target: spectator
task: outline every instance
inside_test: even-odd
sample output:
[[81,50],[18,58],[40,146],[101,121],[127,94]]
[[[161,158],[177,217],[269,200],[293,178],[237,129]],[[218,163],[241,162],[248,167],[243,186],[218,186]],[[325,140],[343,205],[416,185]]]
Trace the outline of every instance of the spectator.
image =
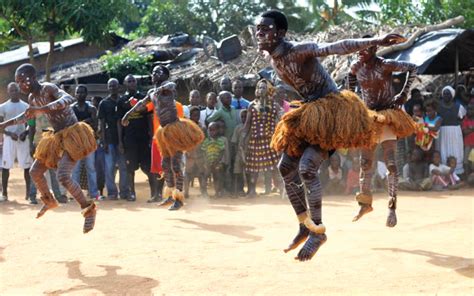
[[126,87],[126,92],[120,98],[117,105],[117,114],[119,119],[117,123],[119,147],[119,152],[125,155],[128,178],[130,189],[130,194],[127,200],[132,202],[136,200],[135,181],[135,171],[140,168],[147,177],[150,189],[150,200],[153,200],[158,194],[155,192],[157,180],[156,176],[150,172],[151,166],[151,145],[153,128],[152,125],[152,113],[145,108],[132,113],[129,117],[129,124],[125,127],[121,125],[120,120],[132,107],[134,102],[143,99],[144,95],[137,89],[137,80],[133,75],[129,74],[124,78],[124,84]]
[[344,190],[346,183],[343,177],[341,162],[341,158],[337,152],[332,154],[329,160],[329,166],[327,170],[327,178],[326,185],[324,189],[325,193],[329,195],[330,194],[341,194]]
[[463,167],[464,152],[462,131],[460,125],[462,118],[467,114],[465,109],[461,104],[454,102],[454,89],[450,86],[445,86],[442,91],[442,99],[438,108],[438,112],[442,119],[441,126],[437,143],[437,148],[441,155],[441,162],[446,164],[448,156],[453,156],[457,158],[456,174],[462,174],[464,170]]
[[190,104],[186,106],[184,106],[184,114],[186,118],[190,118],[190,108],[194,106],[195,108],[196,106],[199,110],[203,109],[202,106],[201,96],[199,91],[197,90],[191,90],[189,94],[189,100]]
[[423,160],[423,152],[417,148],[411,153],[409,161],[403,169],[403,170],[408,172],[407,178],[399,182],[399,188],[403,190],[422,191],[426,191],[432,189],[432,182],[428,175],[428,168],[427,164]]
[[[78,85],[75,90],[75,98],[78,101],[71,106],[78,120],[85,122],[90,125],[95,132],[97,131],[97,109],[93,105],[86,101],[88,90],[85,85]],[[97,177],[95,167],[95,152],[92,152],[84,158],[78,161],[75,166],[72,173],[72,178],[80,185],[80,179],[81,167],[85,167],[87,178],[87,184],[89,195],[92,199],[99,200],[103,200],[103,197],[99,193],[97,187]]]
[[208,123],[217,121],[222,119],[225,124],[225,136],[230,143],[234,130],[238,123],[237,112],[231,105],[232,98],[232,94],[227,91],[223,91],[219,93],[219,99],[222,103],[222,107],[212,114],[207,120]]
[[423,97],[419,89],[415,88],[414,87],[411,91],[410,95],[410,99],[404,104],[404,108],[407,113],[412,116],[413,116],[413,108],[416,104],[417,105],[423,106]]
[[437,113],[437,105],[435,101],[431,100],[425,102],[425,107],[426,111],[422,121],[417,124],[417,128],[415,132],[415,141],[416,145],[422,149],[425,153],[426,157],[424,158],[428,161],[430,161],[432,157],[432,153],[434,150],[434,146],[432,145],[435,139],[437,139],[440,127],[441,127],[442,119]]
[[[97,145],[97,148],[95,152],[95,165],[97,180],[97,185],[99,193],[99,194],[102,198],[104,192],[103,192],[105,185],[105,153],[104,149],[102,145]],[[100,102],[103,100],[102,97],[98,96],[94,96],[91,101],[92,101],[92,105],[98,110]],[[100,134],[101,134],[100,125],[98,125],[96,133],[98,139]],[[99,143],[97,144],[100,144],[100,140]]]
[[[244,137],[243,130],[244,124],[240,123],[235,129],[231,141],[231,143],[234,148],[234,151],[236,151],[235,159],[233,168],[234,180],[234,193],[241,196],[245,195],[244,186],[245,158],[248,143],[246,142]],[[247,115],[247,110],[242,110],[240,114],[241,120],[243,122],[245,122]]]
[[[184,194],[185,198],[189,198],[189,188],[191,182],[192,184],[197,176],[200,186],[200,192],[202,196],[206,197],[208,196],[206,184],[206,177],[205,166],[206,164],[204,151],[202,149],[202,144],[199,144],[194,150],[186,152],[185,156],[186,160],[185,167],[184,190]],[[203,129],[204,134],[206,132],[204,128],[199,124],[200,116],[201,112],[198,107],[194,106],[190,108],[190,119]]]
[[206,120],[217,110],[216,106],[217,102],[217,94],[213,92],[209,92],[206,96],[206,103],[207,105],[205,109],[201,110],[200,119],[200,126],[202,127],[206,127]]
[[247,109],[250,103],[247,99],[243,98],[243,84],[241,80],[235,80],[232,85],[233,96],[231,105],[237,110]]
[[[0,201],[4,201],[8,200],[8,186],[10,170],[14,165],[16,159],[18,162],[18,166],[23,169],[23,173],[26,187],[25,195],[27,200],[29,196],[31,180],[30,177],[29,170],[33,162],[33,160],[30,154],[30,146],[28,138],[27,140],[28,132],[26,124],[17,124],[6,127],[3,133],[3,146],[1,168],[2,166],[2,196],[0,196]],[[29,105],[20,99],[20,88],[15,82],[8,83],[7,92],[9,99],[4,103],[0,105],[0,123],[11,119],[21,114],[27,109]],[[30,203],[37,204],[36,199],[32,198]]]
[[[126,163],[125,156],[122,151],[119,151],[119,144],[117,124],[118,117],[117,114],[117,108],[119,97],[119,83],[117,79],[111,78],[107,83],[110,95],[100,102],[98,116],[100,124],[100,128],[101,132],[100,136],[102,145],[105,153],[105,178],[107,190],[107,197],[111,200],[117,200],[119,195],[123,199],[128,199],[130,195],[130,189],[128,184]],[[120,192],[118,192],[115,180],[115,169],[118,164],[120,178],[119,183]]]
[[248,197],[256,197],[256,184],[259,173],[265,173],[265,194],[269,194],[272,191],[271,176],[274,175],[275,184],[279,184],[278,178],[279,178],[276,166],[279,160],[277,152],[269,146],[278,121],[279,107],[273,98],[275,90],[273,86],[266,80],[260,80],[257,84],[255,92],[256,99],[249,105],[246,119],[243,131],[244,135],[249,137],[247,151],[245,161],[245,170],[248,175],[248,182],[249,184]]
[[231,93],[232,91],[232,83],[231,79],[227,76],[224,76],[220,81],[219,88],[220,86],[220,91],[226,91]]
[[471,169],[474,156],[474,103],[470,103],[467,108],[467,116],[463,120],[461,126],[462,126],[462,130],[464,137],[464,164],[467,174],[474,173]]
[[429,166],[429,171],[433,184],[433,190],[439,191],[445,189],[454,185],[455,186],[460,179],[454,172],[456,164],[455,162],[451,167],[447,165],[441,163],[441,157],[439,152],[435,151],[433,154],[432,162]]
[[456,88],[455,95],[455,102],[462,105],[466,108],[469,103],[470,97],[466,87],[462,84],[458,84]]
[[215,193],[215,197],[221,197],[224,193],[224,179],[226,175],[225,171],[229,164],[230,157],[229,156],[229,150],[227,138],[218,135],[218,124],[214,122],[209,124],[208,131],[208,135],[202,144],[202,149],[205,155],[207,171],[207,176],[212,175],[214,183]]
[[347,174],[346,182],[345,187],[345,194],[356,194],[359,188],[359,180],[360,166],[360,162],[359,158],[353,158],[352,165],[350,169]]

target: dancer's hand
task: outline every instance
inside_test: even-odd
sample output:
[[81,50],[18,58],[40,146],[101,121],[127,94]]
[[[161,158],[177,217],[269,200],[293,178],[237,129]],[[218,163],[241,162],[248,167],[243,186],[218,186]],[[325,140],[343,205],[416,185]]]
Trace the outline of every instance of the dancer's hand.
[[129,113],[125,114],[121,121],[122,126],[126,127],[127,126],[129,125],[128,114]]
[[381,37],[380,44],[378,45],[383,46],[389,46],[401,43],[406,42],[407,39],[401,35],[397,34],[388,34],[383,37]]

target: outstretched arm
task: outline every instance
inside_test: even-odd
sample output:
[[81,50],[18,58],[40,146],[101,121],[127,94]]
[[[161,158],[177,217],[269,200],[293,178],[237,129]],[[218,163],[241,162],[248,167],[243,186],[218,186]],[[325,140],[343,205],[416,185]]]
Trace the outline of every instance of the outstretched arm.
[[411,86],[413,82],[416,77],[417,69],[416,65],[411,63],[392,60],[384,60],[384,67],[386,71],[393,72],[407,72],[408,75],[404,85],[400,93],[394,97],[394,103],[397,105],[402,105],[406,102]]
[[0,130],[2,130],[7,127],[9,126],[21,124],[25,124],[29,118],[26,115],[26,111],[17,116],[6,121],[0,123]]
[[151,97],[154,93],[155,91],[156,90],[153,89],[149,90],[147,95],[143,99],[139,101],[127,112],[125,114],[119,121],[119,125],[128,126],[129,122],[128,119],[130,115],[131,114],[136,111],[140,110],[144,110],[142,109],[145,108],[146,104],[150,102],[151,101]]
[[396,34],[389,34],[383,37],[370,38],[352,39],[348,39],[342,40],[332,43],[325,44],[307,43],[300,44],[295,46],[295,50],[307,57],[322,57],[330,55],[341,55],[348,54],[356,52],[375,46],[388,46],[404,42],[405,38],[400,35]]

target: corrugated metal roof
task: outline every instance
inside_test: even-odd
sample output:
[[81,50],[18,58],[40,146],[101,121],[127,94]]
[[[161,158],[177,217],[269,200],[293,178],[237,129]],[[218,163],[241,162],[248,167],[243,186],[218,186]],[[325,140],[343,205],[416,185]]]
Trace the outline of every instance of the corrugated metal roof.
[[[0,66],[5,65],[12,63],[29,59],[28,52],[28,47],[27,45],[17,49],[1,53],[0,54]],[[64,48],[82,43],[84,42],[82,38],[75,38],[77,39],[72,39],[55,42],[55,46],[61,46]],[[41,55],[48,54],[49,50],[49,42],[37,42],[33,44],[33,48],[38,48],[38,52],[35,56]]]

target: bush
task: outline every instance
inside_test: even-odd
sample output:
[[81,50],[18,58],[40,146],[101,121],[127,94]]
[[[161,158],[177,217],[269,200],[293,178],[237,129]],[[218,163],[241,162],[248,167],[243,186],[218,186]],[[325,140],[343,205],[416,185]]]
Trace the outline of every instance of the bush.
[[145,75],[150,73],[150,65],[149,63],[152,57],[150,56],[143,56],[134,51],[130,49],[126,49],[117,54],[114,54],[109,51],[104,55],[100,57],[102,64],[103,69],[108,73],[110,77],[116,78],[122,82],[126,75],[130,74],[139,75]]

